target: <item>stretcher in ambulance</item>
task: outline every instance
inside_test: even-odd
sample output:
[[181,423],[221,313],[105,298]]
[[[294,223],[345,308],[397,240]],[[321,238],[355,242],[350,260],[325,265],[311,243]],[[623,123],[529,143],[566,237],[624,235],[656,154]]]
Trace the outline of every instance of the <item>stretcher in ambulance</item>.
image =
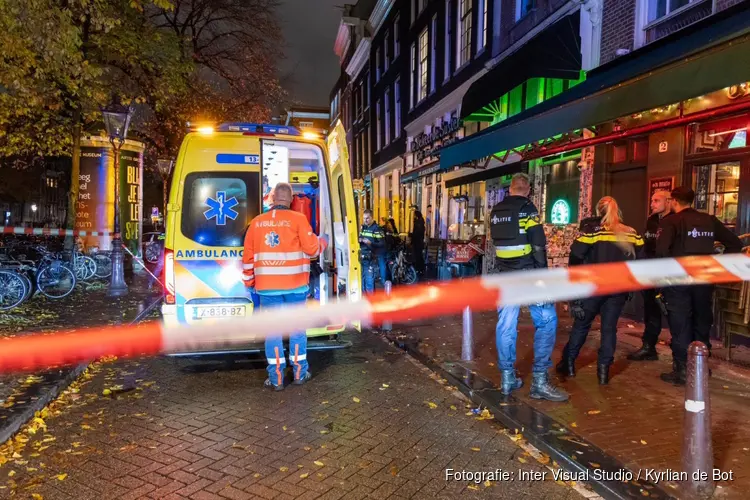
[[[238,123],[229,123],[216,128],[202,127],[190,132],[183,141],[175,166],[167,210],[164,281],[166,292],[162,313],[165,325],[220,323],[226,319],[250,316],[258,305],[257,296],[251,296],[242,280],[242,256],[245,230],[255,216],[271,208],[269,194],[278,182],[289,182],[295,192],[291,209],[304,213],[316,234],[328,235],[330,244],[324,253],[312,262],[309,300],[323,303],[342,300],[355,301],[361,298],[361,273],[357,256],[359,251],[354,198],[343,126],[339,122],[326,142],[321,138],[300,132],[292,127]],[[307,330],[309,350],[335,349],[349,345],[338,336],[348,328],[361,326],[338,324]],[[171,355],[193,357],[263,352],[263,345],[249,345],[224,349],[196,347]]]

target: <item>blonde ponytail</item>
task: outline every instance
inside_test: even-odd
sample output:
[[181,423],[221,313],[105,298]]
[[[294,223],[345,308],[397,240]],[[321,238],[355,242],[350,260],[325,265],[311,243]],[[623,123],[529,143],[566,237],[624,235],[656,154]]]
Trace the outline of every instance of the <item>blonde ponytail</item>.
[[597,215],[602,218],[601,223],[608,231],[619,232],[622,225],[622,214],[615,199],[609,196],[602,197],[597,204],[596,209]]

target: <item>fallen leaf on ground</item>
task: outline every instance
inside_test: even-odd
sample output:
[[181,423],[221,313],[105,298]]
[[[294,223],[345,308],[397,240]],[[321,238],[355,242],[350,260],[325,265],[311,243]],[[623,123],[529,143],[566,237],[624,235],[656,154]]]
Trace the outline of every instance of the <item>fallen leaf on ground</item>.
[[647,442],[646,441],[642,439],[641,441],[640,439],[640,443],[643,445],[647,445]]
[[309,473],[304,473],[299,476],[299,477],[303,479],[308,477],[309,475]]
[[323,462],[319,461],[314,461],[314,464],[318,466],[322,466],[321,467],[325,465]]
[[320,433],[323,434],[327,434],[330,432],[327,430],[321,430]]
[[382,387],[387,388],[389,388],[389,384],[387,384],[383,383],[382,386]]
[[467,488],[475,491],[480,489],[479,488],[479,487],[475,485],[468,485]]
[[600,469],[600,464],[592,462],[593,463],[590,463],[591,466],[598,469],[599,467]]
[[432,409],[434,409],[438,407],[438,405],[433,402],[427,402],[427,405]]
[[472,447],[471,450],[477,452],[481,451],[481,449],[477,447]]
[[284,466],[285,467],[280,467],[279,471],[280,470],[282,472],[287,472],[289,470],[288,467]]
[[8,477],[12,477],[17,473],[13,470],[10,470],[12,471],[9,471],[8,476]]
[[57,480],[60,481],[64,481],[67,477],[68,474],[66,473],[64,474],[60,474],[56,476]]
[[587,413],[587,414],[592,415],[600,414],[602,412],[599,410],[589,410]]
[[287,431],[287,426],[284,426],[282,427],[283,431]]
[[488,480],[487,479],[484,483],[485,488],[486,487],[488,487],[492,486],[492,482]]
[[520,457],[518,457],[518,461],[522,463],[527,463],[527,462],[524,458]]
[[37,493],[33,493],[31,497],[32,497],[33,500],[43,500],[43,496],[42,495]]
[[353,397],[352,400],[356,403],[360,403],[361,400],[357,397]]
[[304,449],[306,451],[311,451],[311,447],[307,446],[305,446]]
[[572,422],[571,425],[571,427],[575,428],[577,427],[577,423],[576,422]]
[[457,411],[457,407],[455,405],[451,405],[450,408],[450,409],[455,411],[456,409]]
[[85,430],[92,430],[92,427],[86,424],[82,424],[84,425],[81,425],[81,428]]

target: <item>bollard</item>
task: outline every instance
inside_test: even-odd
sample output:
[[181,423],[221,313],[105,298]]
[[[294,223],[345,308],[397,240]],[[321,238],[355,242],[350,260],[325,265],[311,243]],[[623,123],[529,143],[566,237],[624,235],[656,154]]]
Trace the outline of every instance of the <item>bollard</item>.
[[707,499],[712,496],[715,486],[713,479],[713,457],[711,431],[708,379],[708,361],[709,351],[703,343],[695,341],[690,344],[688,351],[688,359],[686,379],[685,408],[684,430],[682,456],[683,471],[687,473],[687,480],[684,485],[687,495],[693,498]]
[[[390,296],[392,289],[392,285],[391,281],[387,280],[384,285],[386,296]],[[392,329],[392,322],[388,321],[387,322],[383,322],[382,327],[382,331],[391,331]]]
[[462,334],[462,361],[473,361],[473,322],[471,308],[467,306],[463,311],[463,318],[462,325],[463,323]]

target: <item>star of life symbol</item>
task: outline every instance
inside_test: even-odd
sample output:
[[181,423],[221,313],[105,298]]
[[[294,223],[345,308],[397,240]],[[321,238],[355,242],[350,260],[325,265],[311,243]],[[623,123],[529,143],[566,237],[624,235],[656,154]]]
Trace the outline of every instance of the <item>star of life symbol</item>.
[[211,198],[209,197],[204,203],[211,208],[203,213],[207,220],[216,219],[216,224],[222,226],[226,224],[227,218],[234,220],[238,217],[239,213],[232,208],[239,204],[235,196],[229,199],[226,199],[226,192],[222,191],[216,192],[216,199]]
[[270,232],[265,235],[265,241],[266,245],[272,248],[277,247],[280,243],[280,239],[278,234],[274,232]]

